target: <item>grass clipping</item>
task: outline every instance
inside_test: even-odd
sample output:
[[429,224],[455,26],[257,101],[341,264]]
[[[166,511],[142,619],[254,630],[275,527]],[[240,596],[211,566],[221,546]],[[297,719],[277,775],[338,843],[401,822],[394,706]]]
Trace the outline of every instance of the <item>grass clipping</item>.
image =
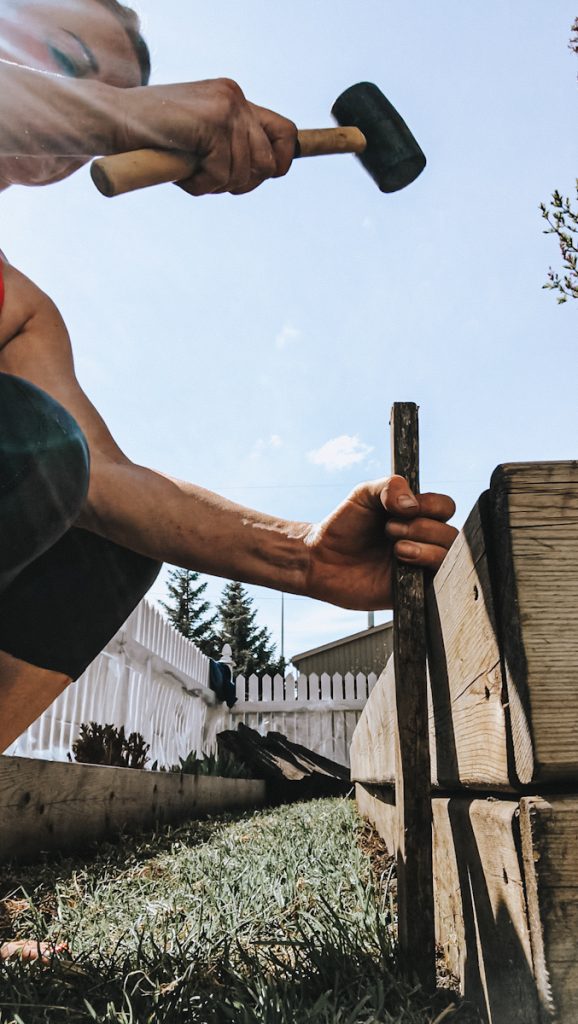
[[[0,1024],[27,1024],[90,1021],[141,1024],[288,1024],[296,1021],[314,1024],[425,1024],[439,1018],[439,1012],[401,981],[395,967],[390,903],[374,888],[369,857],[359,841],[364,828],[351,801],[325,800],[164,830],[156,836],[100,846],[92,859],[62,861],[0,877],[2,906],[13,908],[9,926],[22,937],[69,942],[73,960],[56,959],[48,969],[13,962],[0,967]],[[459,1016],[442,1010],[443,1018],[457,1021]]]

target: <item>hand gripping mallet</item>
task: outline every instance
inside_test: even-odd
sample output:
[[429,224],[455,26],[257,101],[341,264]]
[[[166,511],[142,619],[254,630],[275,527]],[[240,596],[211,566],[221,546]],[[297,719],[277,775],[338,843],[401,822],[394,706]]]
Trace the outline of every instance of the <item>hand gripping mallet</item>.
[[[346,90],[335,102],[332,112],[340,128],[299,130],[295,156],[300,157],[348,153],[356,153],[382,192],[395,192],[409,185],[425,168],[426,158],[404,120],[375,84],[359,83]],[[100,158],[92,164],[91,172],[94,183],[103,195],[111,197],[154,185],[182,181],[194,174],[200,163],[198,155],[171,150],[144,149]]]

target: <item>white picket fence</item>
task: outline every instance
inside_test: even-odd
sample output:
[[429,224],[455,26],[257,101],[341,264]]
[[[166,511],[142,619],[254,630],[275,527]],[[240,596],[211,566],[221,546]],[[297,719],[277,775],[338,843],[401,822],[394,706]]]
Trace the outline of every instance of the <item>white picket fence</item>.
[[[352,735],[370,693],[377,680],[377,675],[313,675],[236,678],[237,703],[232,710],[217,702],[209,684],[209,659],[172,627],[156,609],[143,600],[112,641],[77,681],[70,685],[40,718],[5,752],[9,755],[67,761],[82,723],[94,722],[124,727],[126,734],[139,731],[150,745],[150,762],[167,768],[194,751],[201,756],[215,751],[217,733],[225,729],[235,729],[240,721],[264,734],[269,731],[281,731],[291,740],[347,766]],[[222,660],[230,663],[230,648],[224,647]]]
[[251,676],[247,679],[240,675],[236,680],[237,703],[230,713],[232,729],[240,721],[263,734],[269,731],[280,731],[289,739],[341,764],[349,765],[349,748],[355,728],[371,692],[377,681],[377,675],[350,674],[333,674],[263,677]]
[[172,627],[156,608],[142,601],[119,632],[79,679],[68,687],[41,717],[5,752],[9,755],[66,760],[82,723],[91,722],[124,726],[127,733],[139,731],[150,745],[150,760],[164,766],[176,764],[192,750],[203,750],[209,725],[219,725],[206,719],[223,718],[220,707],[210,714],[216,698],[209,688],[209,659]]

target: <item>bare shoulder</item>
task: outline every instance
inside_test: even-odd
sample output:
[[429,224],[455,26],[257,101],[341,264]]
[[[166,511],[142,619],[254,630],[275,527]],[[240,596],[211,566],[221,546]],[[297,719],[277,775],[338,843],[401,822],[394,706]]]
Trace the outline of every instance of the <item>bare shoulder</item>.
[[4,303],[0,313],[0,350],[17,336],[23,333],[33,319],[39,316],[56,320],[61,319],[54,303],[44,292],[27,277],[11,265],[3,264],[3,272],[5,291]]
[[48,296],[27,277],[11,266],[4,266],[5,300],[0,316],[0,372],[20,377],[39,387],[63,405],[75,418],[86,436],[90,448],[93,468],[99,459],[127,460],[115,443],[104,421],[82,390],[76,377],[71,342],[66,326],[56,306]]

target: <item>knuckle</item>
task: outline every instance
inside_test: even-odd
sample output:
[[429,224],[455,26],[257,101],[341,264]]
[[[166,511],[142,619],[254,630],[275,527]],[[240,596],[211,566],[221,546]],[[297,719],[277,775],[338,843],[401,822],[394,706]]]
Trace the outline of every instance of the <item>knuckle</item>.
[[245,96],[240,86],[234,80],[227,78],[220,78],[216,80],[216,87],[219,94],[223,100],[233,106],[238,106],[245,101]]
[[252,176],[257,177],[269,177],[276,172],[276,163],[271,151],[265,151],[257,155],[253,162]]
[[349,501],[362,503],[366,496],[366,488],[364,484],[357,484],[351,491],[348,497]]

